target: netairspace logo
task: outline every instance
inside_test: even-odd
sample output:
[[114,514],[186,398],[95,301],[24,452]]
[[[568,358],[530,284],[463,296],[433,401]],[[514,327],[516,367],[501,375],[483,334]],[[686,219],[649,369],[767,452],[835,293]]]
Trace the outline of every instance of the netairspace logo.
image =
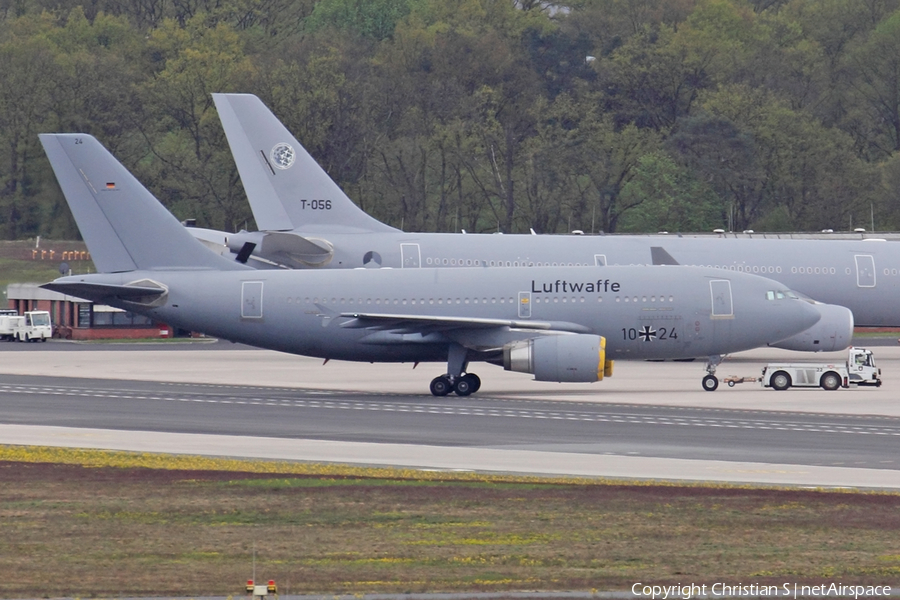
[[795,583],[783,583],[782,585],[732,584],[719,583],[698,585],[694,584],[684,585],[680,584],[664,586],[639,583],[632,585],[631,591],[636,596],[649,598],[653,600],[666,600],[673,599],[690,600],[697,597],[730,598],[737,597],[790,597],[795,599],[805,597],[821,597],[850,598],[891,596],[891,586],[844,585],[837,583],[814,585],[802,585]]

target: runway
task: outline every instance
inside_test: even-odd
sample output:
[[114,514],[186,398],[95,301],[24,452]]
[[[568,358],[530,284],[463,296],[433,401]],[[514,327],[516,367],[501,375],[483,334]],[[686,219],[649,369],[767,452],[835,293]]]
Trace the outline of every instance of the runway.
[[[116,348],[52,343],[0,345],[0,443],[72,446],[432,468],[678,480],[699,480],[900,489],[900,422],[890,375],[900,358],[898,348],[877,348],[876,357],[888,383],[877,389],[771,391],[752,383],[711,393],[699,389],[701,363],[620,363],[613,379],[588,386],[539,383],[489,366],[478,369],[486,383],[479,394],[466,398],[422,395],[438,365],[365,365],[330,363],[220,344],[179,349],[126,345]],[[727,367],[751,374],[777,350],[740,354]],[[827,360],[826,356],[799,355],[808,360]]]

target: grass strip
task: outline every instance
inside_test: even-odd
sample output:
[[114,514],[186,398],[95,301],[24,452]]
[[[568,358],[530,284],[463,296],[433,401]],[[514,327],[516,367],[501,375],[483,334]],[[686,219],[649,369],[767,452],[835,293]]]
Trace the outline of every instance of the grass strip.
[[711,584],[717,582],[779,585],[788,582],[896,585],[900,580],[900,494],[855,493],[742,486],[609,481],[394,469],[0,445],[0,597],[237,596],[251,573],[255,553],[257,579],[276,579],[281,594],[341,594],[461,591],[628,589],[634,582]]

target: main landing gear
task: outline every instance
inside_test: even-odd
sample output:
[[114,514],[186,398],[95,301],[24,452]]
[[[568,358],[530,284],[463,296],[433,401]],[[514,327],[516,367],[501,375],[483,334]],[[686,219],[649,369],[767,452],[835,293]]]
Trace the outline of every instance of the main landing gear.
[[707,366],[706,364],[707,375],[702,378],[702,386],[705,391],[715,391],[719,385],[719,381],[715,374],[717,366],[721,363],[724,357],[720,355],[713,355],[708,358]]
[[437,377],[430,383],[430,391],[435,396],[442,397],[454,392],[459,396],[467,396],[478,391],[481,384],[480,378],[473,373],[463,373],[468,364],[466,348],[457,343],[452,343],[448,350],[448,373]]
[[453,392],[460,396],[467,396],[478,391],[481,384],[480,378],[473,373],[467,373],[453,379],[448,375],[442,375],[432,380],[430,387],[431,393],[435,396],[445,396]]

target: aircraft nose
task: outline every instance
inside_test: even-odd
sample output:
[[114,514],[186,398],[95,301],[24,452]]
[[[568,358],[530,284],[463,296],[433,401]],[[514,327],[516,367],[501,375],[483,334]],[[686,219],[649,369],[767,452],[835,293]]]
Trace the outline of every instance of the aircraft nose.
[[[784,336],[778,339],[784,339],[807,330],[819,323],[824,314],[812,304],[803,300],[797,299],[791,299],[786,301],[788,305],[788,310],[784,312],[786,317],[783,330]],[[774,343],[779,340],[773,340]]]
[[783,349],[815,352],[843,350],[851,344],[854,327],[854,320],[852,311],[843,306],[826,304],[810,301],[806,303],[811,306],[820,314],[820,318],[815,324],[798,334],[770,345]]

